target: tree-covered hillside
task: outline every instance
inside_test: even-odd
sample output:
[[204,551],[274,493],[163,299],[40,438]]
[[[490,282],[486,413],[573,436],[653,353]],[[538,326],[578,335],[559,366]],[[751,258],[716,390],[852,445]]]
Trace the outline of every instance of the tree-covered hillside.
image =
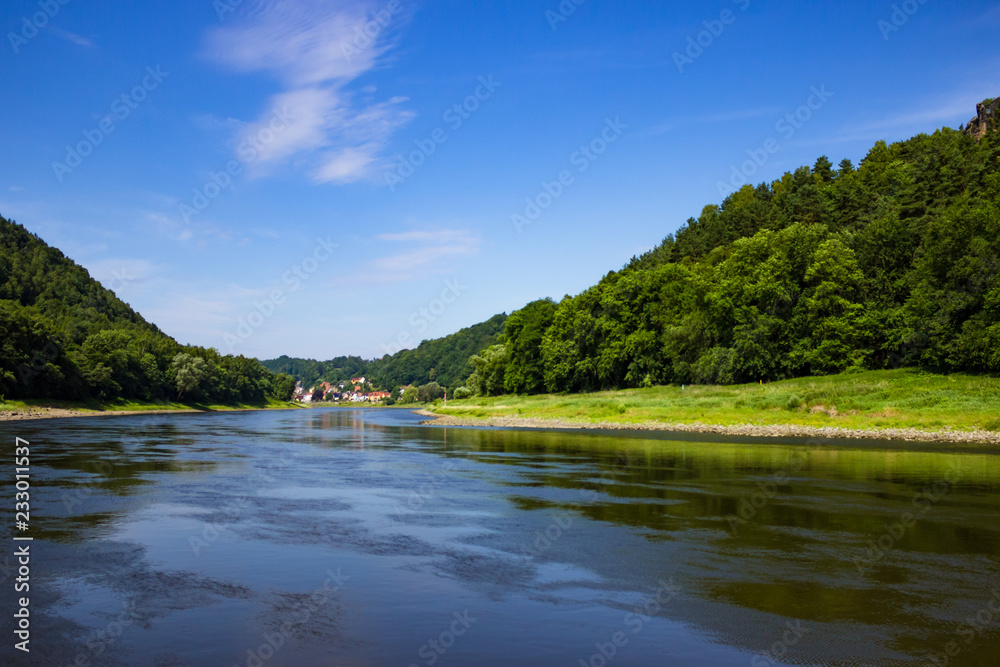
[[504,329],[506,315],[499,314],[486,321],[439,339],[424,341],[417,348],[406,350],[371,361],[365,361],[358,357],[341,357],[323,362],[285,357],[261,362],[273,372],[287,373],[300,380],[307,389],[321,379],[335,383],[363,375],[373,384],[387,390],[395,387],[412,384],[421,385],[435,382],[448,389],[462,385],[471,370],[468,364],[471,356],[494,344]]
[[977,136],[947,128],[891,145],[878,141],[857,168],[845,159],[836,170],[826,156],[771,183],[742,187],[717,206],[709,206],[661,244],[576,297],[534,303],[511,315],[504,338],[475,358],[470,387],[482,394],[582,391],[673,383],[736,383],[905,366],[921,366],[944,371],[1000,372],[1000,136],[990,116],[978,124]]
[[88,272],[18,224],[0,217],[0,395],[10,398],[48,398],[74,400],[101,399],[129,399],[152,400],[175,399],[224,403],[264,401],[267,396],[289,398],[295,383],[288,377],[276,377],[252,359],[220,355],[214,350],[181,345],[148,322],[90,276]]

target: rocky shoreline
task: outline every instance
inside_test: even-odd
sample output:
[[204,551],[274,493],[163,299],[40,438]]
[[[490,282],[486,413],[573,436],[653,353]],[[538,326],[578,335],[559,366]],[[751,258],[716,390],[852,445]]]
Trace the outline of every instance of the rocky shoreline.
[[415,410],[416,414],[431,418],[421,423],[438,426],[460,426],[535,429],[618,430],[667,431],[755,437],[787,437],[894,440],[918,442],[1000,444],[1000,433],[985,431],[954,431],[950,430],[926,431],[915,429],[851,429],[832,427],[815,427],[795,425],[754,425],[750,424],[725,426],[697,423],[683,424],[659,422],[628,423],[618,422],[588,422],[558,419],[519,417],[462,418],[449,415],[439,415],[426,410]]
[[11,411],[0,411],[0,422],[64,418],[89,417],[103,417],[148,414],[197,413],[202,411],[191,409],[170,410],[108,411],[97,411],[56,408],[28,408]]
[[45,407],[33,408],[23,408],[11,411],[0,411],[0,422],[64,418],[93,417],[104,417],[138,415],[171,414],[203,414],[221,412],[252,412],[264,410],[285,410],[304,409],[300,407],[241,408],[218,410],[200,410],[191,408],[136,410],[83,410]]

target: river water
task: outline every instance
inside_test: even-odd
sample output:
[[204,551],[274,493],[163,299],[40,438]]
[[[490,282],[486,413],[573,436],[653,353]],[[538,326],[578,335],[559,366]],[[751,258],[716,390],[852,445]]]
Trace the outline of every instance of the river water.
[[[739,439],[670,434],[471,429],[423,426],[406,410],[318,410],[73,419],[0,424],[4,447],[4,558],[0,561],[1,665],[269,666],[396,665],[688,666],[1000,664],[1000,458],[987,448],[872,442]],[[14,620],[15,548],[30,544],[30,654],[15,650]],[[14,437],[30,441],[31,523],[26,534],[14,530]],[[34,537],[31,543],[11,540],[15,533]]]

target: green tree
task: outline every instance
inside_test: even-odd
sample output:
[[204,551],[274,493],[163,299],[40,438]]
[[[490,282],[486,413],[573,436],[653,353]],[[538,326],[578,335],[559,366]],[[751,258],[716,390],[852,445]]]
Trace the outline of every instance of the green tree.
[[507,393],[524,394],[540,393],[544,391],[544,369],[541,346],[545,333],[551,325],[557,308],[556,304],[550,298],[530,303],[523,308],[511,314],[506,322],[503,339],[510,356],[504,372],[504,388]]
[[829,183],[833,181],[835,177],[832,163],[827,156],[824,155],[818,158],[812,170],[813,174],[818,177],[822,183]]
[[503,394],[504,388],[504,376],[509,355],[505,345],[499,344],[491,346],[478,355],[473,356],[470,360],[473,370],[467,382],[467,386],[477,395],[484,396],[494,396]]
[[178,390],[177,400],[181,400],[182,396],[186,394],[195,394],[210,377],[210,371],[207,363],[202,357],[195,357],[185,353],[179,353],[174,358],[171,365],[171,369],[175,379],[175,383]]
[[804,278],[812,290],[803,298],[803,309],[808,333],[796,353],[802,357],[814,374],[824,374],[841,372],[848,368],[861,368],[865,360],[863,350],[858,349],[859,338],[858,323],[863,307],[854,301],[859,292],[863,279],[854,252],[838,238],[830,238],[819,246]]
[[286,402],[291,401],[294,395],[296,380],[291,376],[283,373],[279,373],[273,377],[270,395],[277,400]]
[[445,396],[445,389],[435,382],[431,382],[421,386],[417,390],[417,400],[422,403],[428,403]]

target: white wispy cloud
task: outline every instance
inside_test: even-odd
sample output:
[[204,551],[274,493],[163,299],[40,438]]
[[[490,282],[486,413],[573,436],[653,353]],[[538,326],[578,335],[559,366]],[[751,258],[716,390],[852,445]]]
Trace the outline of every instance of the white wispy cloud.
[[482,240],[467,229],[428,229],[378,235],[376,239],[384,242],[405,244],[409,246],[406,250],[376,259],[371,262],[371,268],[388,274],[407,274],[416,269],[429,267],[442,261],[473,256],[479,253]]
[[[258,136],[269,127],[277,112],[288,112],[289,123],[260,146],[252,162],[257,174],[266,173],[267,168],[295,158],[297,163],[304,164],[314,182],[344,184],[373,177],[382,158],[381,151],[391,134],[411,120],[414,114],[402,108],[406,99],[397,97],[387,101],[359,103],[345,87],[360,76],[376,68],[393,44],[391,35],[404,16],[387,14],[383,6],[364,0],[257,0],[229,25],[214,30],[207,36],[207,57],[242,73],[263,72],[273,75],[286,89],[272,97],[258,120],[240,128],[240,140]],[[370,42],[357,39],[366,24],[379,27]],[[383,23],[370,24],[375,12],[382,10]]]
[[976,104],[981,100],[982,95],[972,94],[968,94],[964,96],[948,100],[941,103],[933,103],[925,108],[910,112],[893,114],[873,122],[863,125],[857,129],[862,132],[899,128],[924,127],[929,131],[936,129],[941,124],[955,119],[975,116]]
[[993,83],[980,81],[966,86],[962,89],[931,98],[904,101],[903,105],[908,111],[888,113],[879,118],[857,121],[845,127],[838,133],[827,138],[803,142],[802,146],[833,144],[857,141],[897,140],[922,132],[931,133],[943,126],[955,126],[976,117],[976,104],[1000,89],[1000,78],[994,77]]
[[780,115],[782,108],[769,106],[723,112],[698,116],[693,116],[666,121],[649,127],[639,132],[637,136],[646,137],[661,135],[686,126],[701,124],[716,124],[739,120],[758,118],[764,116],[775,116]]
[[79,46],[90,48],[96,48],[96,46],[91,40],[71,32],[56,28],[52,27],[48,28],[48,30],[60,39],[70,42]]
[[93,278],[122,298],[130,292],[143,291],[150,286],[150,281],[155,279],[162,275],[164,267],[144,258],[106,258],[97,261],[87,262],[83,264]]
[[253,303],[253,299],[263,297],[263,292],[225,286],[212,290],[208,293],[196,295],[185,286],[178,286],[174,290],[166,291],[162,297],[154,300],[144,309],[143,315],[147,320],[168,325],[166,332],[184,342],[199,340],[224,351],[223,334],[233,330],[239,316],[246,316],[245,308],[241,309],[237,304]]

